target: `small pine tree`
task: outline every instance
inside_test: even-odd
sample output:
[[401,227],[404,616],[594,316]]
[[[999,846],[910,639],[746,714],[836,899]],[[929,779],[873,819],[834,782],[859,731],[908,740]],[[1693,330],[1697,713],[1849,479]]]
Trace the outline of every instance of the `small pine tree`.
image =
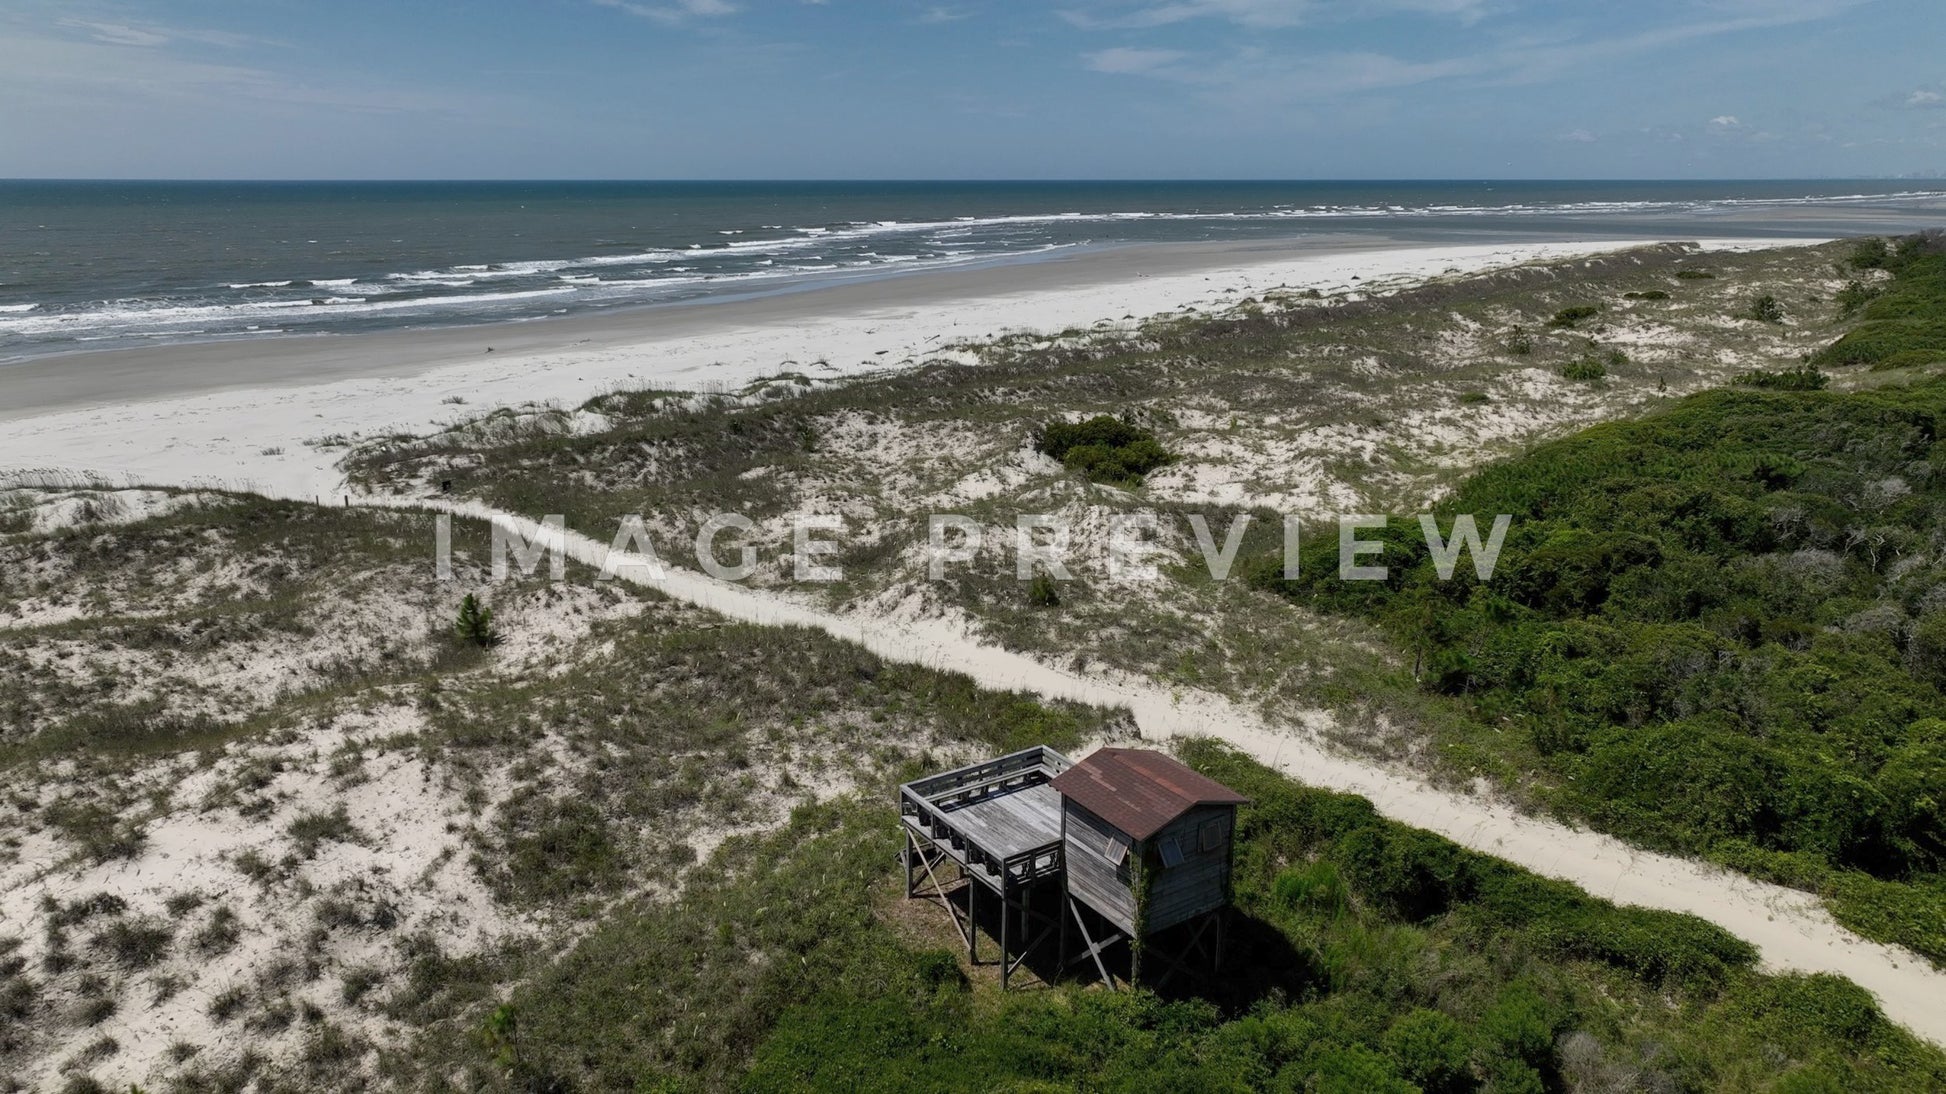
[[1769,323],[1782,323],[1784,316],[1782,306],[1773,294],[1764,294],[1759,296],[1752,302],[1749,314],[1752,318]]
[[486,649],[499,644],[500,636],[493,626],[491,609],[482,607],[473,594],[467,594],[463,600],[455,627],[455,633],[460,640]]
[[1060,599],[1054,582],[1048,574],[1042,573],[1034,576],[1028,589],[1028,600],[1031,605],[1038,607],[1054,607],[1059,605]]

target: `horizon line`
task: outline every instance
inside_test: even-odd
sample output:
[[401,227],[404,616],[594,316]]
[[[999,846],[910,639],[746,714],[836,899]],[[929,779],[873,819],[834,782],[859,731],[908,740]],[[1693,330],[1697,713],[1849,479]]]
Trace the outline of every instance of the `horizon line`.
[[511,183],[588,184],[996,184],[1033,185],[1084,184],[1292,184],[1449,183],[1617,183],[1904,182],[1946,181],[1946,173],[1926,175],[1784,176],[1458,176],[1338,177],[1316,176],[1272,177],[1064,177],[1044,178],[1012,177],[703,177],[556,177],[476,176],[327,177],[43,176],[0,176],[0,183],[48,182],[105,183]]

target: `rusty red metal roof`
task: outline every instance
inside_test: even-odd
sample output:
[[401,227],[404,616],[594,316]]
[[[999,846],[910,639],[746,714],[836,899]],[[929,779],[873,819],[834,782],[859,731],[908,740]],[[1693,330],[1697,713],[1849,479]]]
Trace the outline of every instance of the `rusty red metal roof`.
[[1245,804],[1249,799],[1162,753],[1151,750],[1104,747],[1049,781],[1052,787],[1135,840],[1145,840],[1195,806],[1211,804]]

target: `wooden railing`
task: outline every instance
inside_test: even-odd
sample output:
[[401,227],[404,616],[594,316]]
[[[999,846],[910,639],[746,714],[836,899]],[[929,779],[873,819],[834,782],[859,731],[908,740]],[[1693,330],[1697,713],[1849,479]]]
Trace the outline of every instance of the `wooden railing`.
[[991,760],[916,780],[905,785],[902,790],[909,789],[922,798],[937,802],[959,791],[978,789],[986,784],[1003,783],[1022,774],[1039,771],[1049,779],[1073,766],[1067,757],[1046,746],[1034,746]]
[[1071,766],[1071,760],[1047,746],[1035,746],[1005,756],[910,782],[900,787],[900,810],[902,818],[911,818],[923,834],[934,841],[946,844],[972,868],[978,868],[991,877],[1005,876],[1010,884],[1028,881],[1058,873],[1063,867],[1063,852],[1058,839],[1002,859],[983,850],[954,826],[949,815],[953,810],[994,795],[1005,794],[1045,782]]

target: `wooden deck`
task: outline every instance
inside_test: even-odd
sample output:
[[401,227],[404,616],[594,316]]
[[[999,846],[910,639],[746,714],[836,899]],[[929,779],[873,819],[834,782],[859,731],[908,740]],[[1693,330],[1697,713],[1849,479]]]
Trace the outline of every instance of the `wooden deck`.
[[951,826],[965,834],[965,838],[1004,860],[1057,842],[1060,837],[1060,797],[1044,783],[1028,786],[1009,794],[978,799],[945,811]]
[[930,843],[964,869],[965,874],[996,892],[1061,872],[1061,797],[1046,783],[1071,765],[1067,758],[1054,750],[1040,746],[905,784],[900,791],[901,819],[911,834]]

